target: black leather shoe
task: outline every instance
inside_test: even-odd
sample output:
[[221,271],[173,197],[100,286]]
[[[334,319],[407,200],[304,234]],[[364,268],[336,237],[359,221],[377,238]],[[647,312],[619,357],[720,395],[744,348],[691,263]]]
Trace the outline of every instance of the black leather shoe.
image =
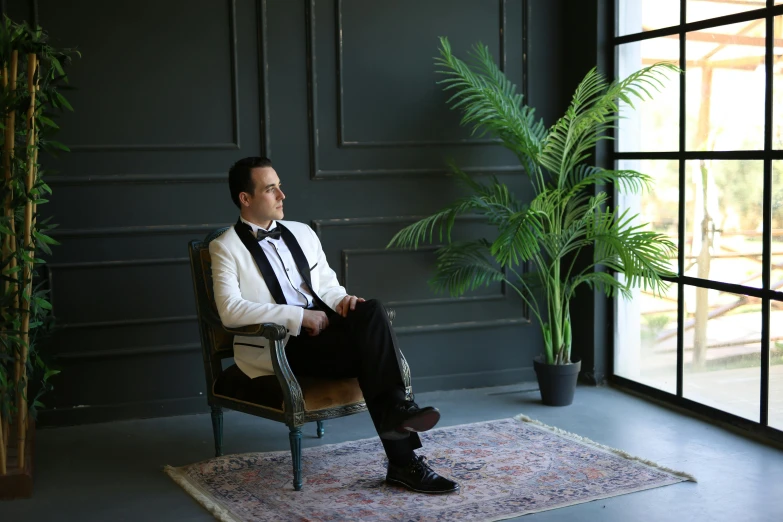
[[429,467],[424,456],[414,456],[414,458],[406,464],[398,466],[389,462],[386,477],[386,482],[398,485],[402,485],[415,492],[433,494],[440,494],[457,492],[459,489],[459,484],[438,474]]
[[414,401],[405,401],[390,408],[386,413],[386,415],[381,425],[379,436],[384,439],[389,440],[399,440],[407,438],[411,432],[422,432],[430,430],[437,424],[440,419],[440,414],[438,409],[433,407],[428,407],[420,408]]

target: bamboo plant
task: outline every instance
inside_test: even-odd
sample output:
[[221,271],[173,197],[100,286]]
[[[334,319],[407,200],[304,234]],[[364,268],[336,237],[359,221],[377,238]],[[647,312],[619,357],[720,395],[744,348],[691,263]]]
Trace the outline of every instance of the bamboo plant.
[[[452,95],[447,103],[464,113],[460,124],[472,126],[474,134],[495,136],[516,155],[531,185],[534,198],[528,203],[520,201],[496,177],[482,184],[451,164],[454,175],[470,192],[444,209],[399,231],[387,245],[415,249],[422,242],[447,241],[437,252],[436,272],[430,281],[434,289],[456,295],[501,280],[518,294],[535,317],[543,332],[546,364],[570,364],[572,343],[570,302],[580,285],[601,289],[609,296],[620,294],[630,298],[631,289],[641,287],[659,293],[667,286],[661,276],[672,275],[668,267],[677,247],[664,235],[649,230],[630,212],[608,208],[609,196],[600,187],[613,184],[618,190],[640,191],[650,187],[651,176],[632,170],[608,170],[589,163],[596,146],[617,123],[620,100],[632,109],[636,101],[648,99],[661,85],[666,71],[679,70],[671,64],[661,63],[646,67],[620,81],[610,82],[594,69],[590,70],[578,86],[564,115],[550,129],[535,119],[533,108],[523,104],[523,97],[499,69],[486,45],[474,45],[468,64],[454,56],[447,38],[441,38],[440,57],[435,60],[439,73],[447,77],[439,83]],[[451,235],[456,216],[467,213],[478,214],[498,231],[495,238],[452,242]],[[612,272],[623,274],[619,279]]]
[[39,277],[46,262],[39,256],[52,253],[49,246],[58,243],[46,233],[55,227],[39,217],[37,206],[46,203],[51,190],[44,180],[38,160],[40,150],[54,153],[68,148],[50,137],[59,128],[52,118],[54,112],[73,109],[60,91],[67,80],[63,67],[75,52],[68,50],[56,50],[48,44],[46,35],[40,28],[32,29],[3,17],[0,35],[0,87],[0,107],[2,188],[0,194],[4,202],[4,211],[0,219],[0,243],[2,250],[0,261],[0,276],[2,283],[0,298],[0,475],[26,469],[25,444],[28,437],[28,418],[34,418],[42,395],[51,389],[50,378],[58,372],[48,368],[38,349],[37,342],[51,324],[51,305],[45,296],[48,292]]

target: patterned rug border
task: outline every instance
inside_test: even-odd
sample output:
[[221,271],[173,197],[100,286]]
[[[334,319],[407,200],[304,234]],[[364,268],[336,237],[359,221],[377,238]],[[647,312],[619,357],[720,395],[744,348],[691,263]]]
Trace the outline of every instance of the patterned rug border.
[[219,522],[245,522],[231,515],[230,510],[217,500],[212,500],[211,497],[195,484],[191,482],[181,470],[182,468],[187,467],[187,465],[180,468],[176,468],[166,464],[164,471],[170,478],[203,507],[213,515]]
[[[628,460],[637,462],[664,472],[680,479],[676,482],[688,481],[696,483],[697,479],[691,474],[663,466],[653,461],[635,456],[623,451],[594,441],[588,438],[546,424],[522,414],[514,415],[513,420],[527,424],[536,429],[550,432],[578,443],[588,445],[602,451],[614,454]],[[162,470],[189,495],[221,522],[245,522],[241,519],[236,518],[228,508],[188,479],[186,475],[182,470],[191,466],[212,460],[212,457],[198,462],[179,467],[167,465]],[[604,496],[594,497],[589,500],[580,500],[538,510],[526,511],[524,515],[557,509],[579,504],[656,488],[673,484],[669,483],[651,487],[644,487],[634,490],[628,490],[623,493]],[[358,442],[376,439],[374,437],[355,440],[306,448],[302,450],[316,450],[320,452]],[[437,431],[475,425],[493,423],[503,419],[490,420],[443,427],[432,431]],[[483,522],[494,522],[520,516],[520,514],[515,514],[488,519],[484,519]],[[280,451],[260,452],[266,455],[290,454],[289,449]]]

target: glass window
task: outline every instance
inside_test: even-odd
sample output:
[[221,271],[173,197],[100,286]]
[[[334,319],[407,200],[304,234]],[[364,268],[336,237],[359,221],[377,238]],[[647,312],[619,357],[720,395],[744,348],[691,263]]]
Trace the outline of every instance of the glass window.
[[[644,101],[634,100],[634,109],[621,101],[620,107],[621,120],[618,125],[617,140],[617,150],[626,152],[649,151],[674,151],[678,150],[679,128],[679,74],[668,71],[659,78],[661,83],[657,92],[651,90],[652,98]],[[619,75],[624,78],[643,67],[664,61],[679,65],[679,34],[672,37],[664,37],[625,44],[618,46]]]
[[773,65],[773,92],[772,145],[774,149],[783,149],[783,61],[777,57],[783,56],[783,16],[778,16],[774,18],[774,54],[776,58]]
[[686,141],[688,150],[714,151],[764,149],[765,73],[764,65],[765,47],[765,21],[762,19],[686,33],[686,56],[687,61],[686,84]]
[[618,17],[618,36],[626,35],[679,25],[680,0],[626,0],[620,3]]
[[616,306],[617,327],[615,331],[615,374],[671,393],[676,393],[677,375],[677,284],[672,284],[666,294],[660,297],[637,290],[633,290],[633,298],[629,300],[618,298]]
[[693,160],[686,162],[685,243],[685,275],[697,278],[761,288],[762,282],[763,218],[762,214],[763,192],[763,161]]
[[726,293],[686,285],[685,293],[686,319],[684,325],[684,372],[683,395],[687,398],[751,420],[759,421],[760,397],[761,305],[760,301],[743,295]]
[[[661,61],[680,64],[685,76],[671,75],[661,92],[633,108],[621,105],[615,144],[616,167],[649,173],[655,180],[653,192],[642,195],[617,194],[615,202],[620,209],[639,215],[639,223],[669,236],[679,247],[684,266],[675,259],[668,260],[677,276],[664,295],[656,296],[635,290],[631,300],[615,299],[614,374],[675,395],[680,389],[683,397],[756,423],[765,415],[770,427],[783,431],[783,300],[778,299],[783,291],[783,159],[775,159],[783,145],[783,16],[773,17],[773,55],[766,56],[767,19],[770,11],[765,0],[685,0],[686,24],[701,21],[699,31],[684,27],[684,55],[680,57],[680,1],[618,0],[618,31],[625,43],[616,45],[617,75],[621,79],[647,65]],[[752,19],[730,24],[719,18],[743,13]],[[767,60],[772,61],[771,99],[767,99]],[[674,34],[652,38],[645,32],[662,28]],[[762,390],[768,390],[768,410],[760,412]],[[771,168],[772,186],[764,187],[764,168]],[[764,221],[765,201],[771,205],[771,222]],[[677,360],[683,362],[682,382],[677,382]],[[762,297],[770,300],[769,315],[765,316]],[[769,324],[769,336],[762,337],[762,324]],[[769,358],[762,360],[762,348],[769,348]],[[768,265],[762,253],[767,249],[771,254]],[[684,107],[684,125],[680,125],[681,103]],[[684,223],[679,222],[679,210],[684,211]],[[769,368],[768,382],[761,379]]]
[[723,0],[687,0],[686,11],[686,22],[693,22],[730,15],[766,7],[766,0],[733,0],[729,1]]
[[772,179],[771,216],[772,220],[771,227],[772,235],[771,254],[771,288],[774,290],[783,291],[783,161],[772,161]]
[[[663,296],[656,296],[649,292],[634,290],[632,299],[617,298],[615,305],[616,322],[615,339],[615,374],[673,393],[676,393],[677,333],[677,284],[672,284]],[[647,225],[648,229],[667,234],[676,244],[678,231],[678,208],[679,202],[678,179],[678,163],[674,161],[624,160],[618,162],[617,168],[635,170],[652,176],[655,184],[652,192],[641,194],[617,193],[616,198],[617,204],[632,214],[639,214],[638,223]],[[674,272],[677,268],[677,259],[672,259],[670,267]]]
[[[778,429],[783,429],[783,303],[772,300],[771,304],[770,319],[770,355],[769,362],[770,366],[769,399],[769,425]],[[772,224],[771,289],[781,291],[783,288],[783,161],[772,161],[773,174],[772,187]]]

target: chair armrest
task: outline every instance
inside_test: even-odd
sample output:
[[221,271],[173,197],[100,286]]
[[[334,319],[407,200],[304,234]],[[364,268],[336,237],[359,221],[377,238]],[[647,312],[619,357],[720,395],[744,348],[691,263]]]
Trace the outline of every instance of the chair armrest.
[[223,330],[233,335],[250,336],[263,336],[271,341],[285,339],[287,332],[284,326],[274,323],[264,323],[235,328],[230,328],[223,326]]
[[275,323],[254,324],[241,327],[231,328],[224,326],[218,315],[210,309],[204,312],[202,317],[213,326],[222,330],[232,335],[236,335],[252,337],[257,336],[265,337],[271,341],[284,339],[287,334],[286,327]]
[[270,351],[273,369],[281,388],[283,394],[285,409],[286,424],[290,427],[303,425],[305,409],[303,393],[300,385],[288,363],[282,338],[271,341]]
[[288,363],[283,342],[287,334],[285,326],[273,323],[255,324],[237,328],[225,327],[219,317],[212,309],[202,310],[202,319],[206,321],[211,325],[233,335],[250,336],[261,336],[270,340],[270,353],[274,371],[282,390],[285,406],[286,424],[298,426],[304,424],[304,398],[301,388]]

